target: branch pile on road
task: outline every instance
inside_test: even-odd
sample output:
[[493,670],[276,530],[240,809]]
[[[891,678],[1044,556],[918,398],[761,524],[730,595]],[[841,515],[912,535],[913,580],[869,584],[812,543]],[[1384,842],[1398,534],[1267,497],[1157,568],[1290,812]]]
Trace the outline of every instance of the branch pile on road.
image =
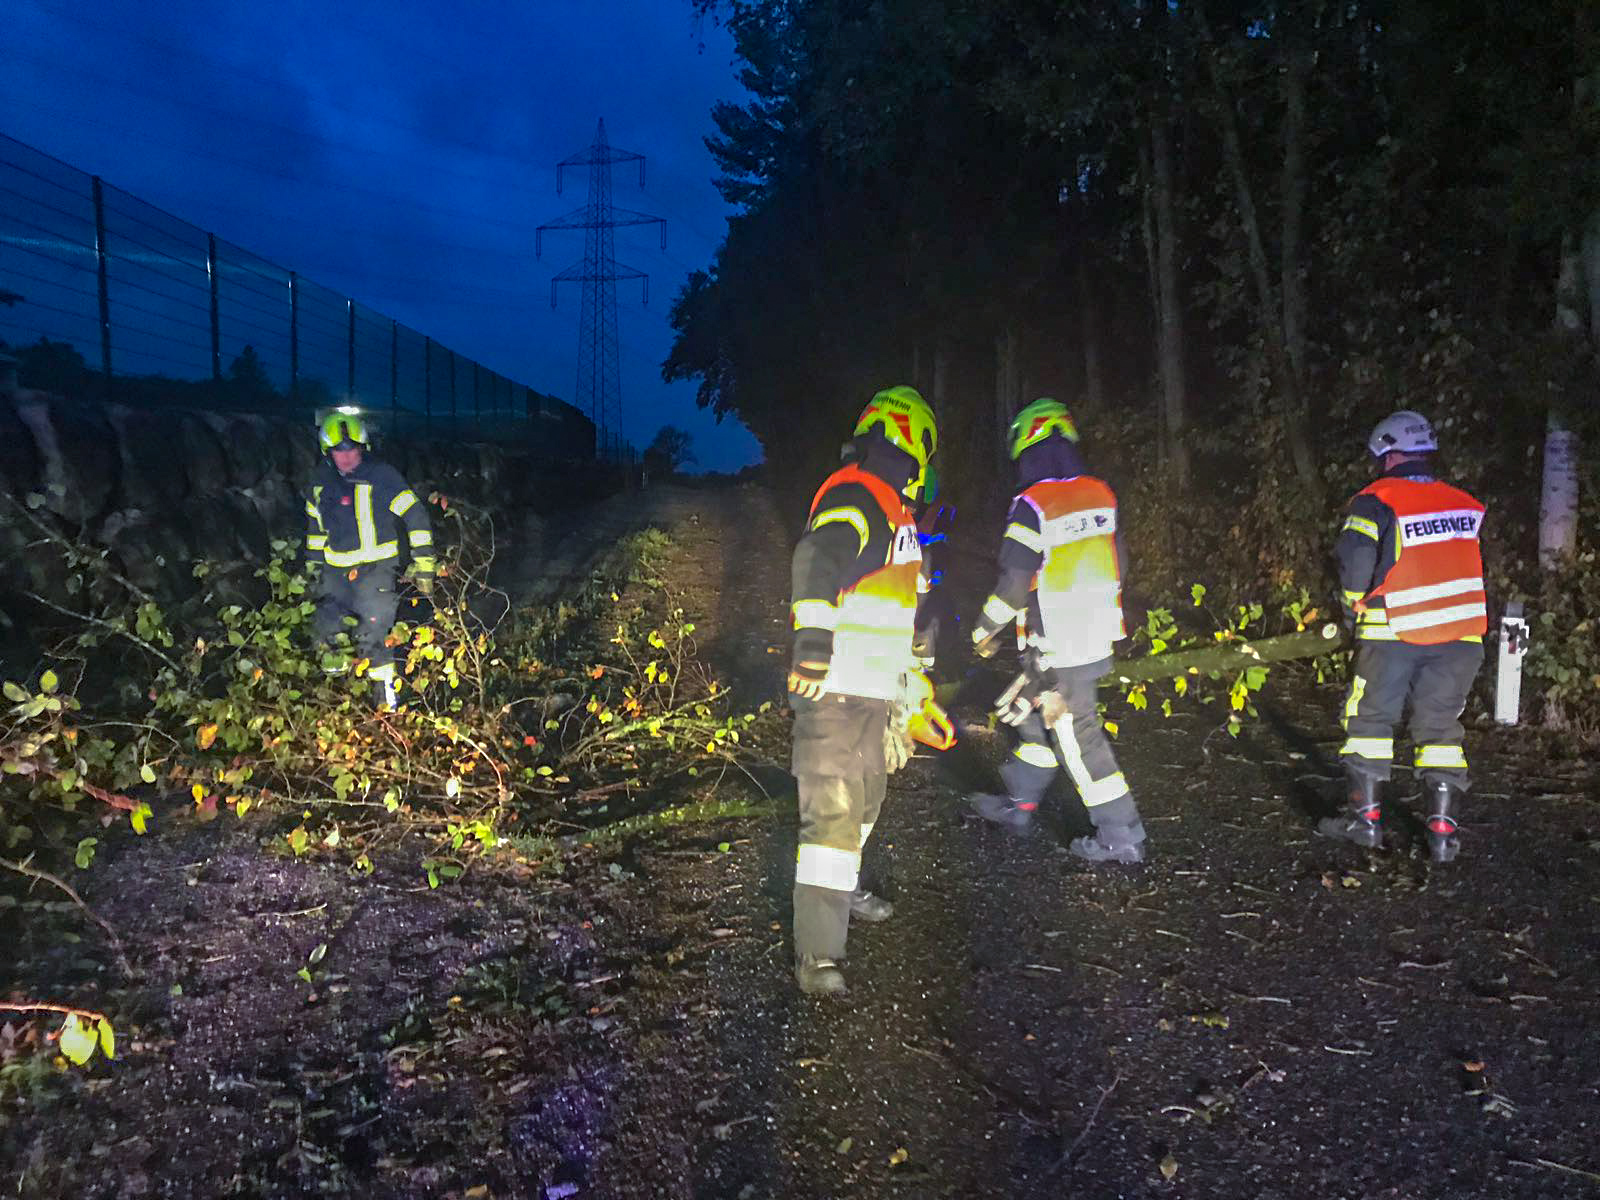
[[413,837],[423,844],[422,868],[431,887],[462,874],[472,857],[506,845],[546,860],[609,803],[646,800],[673,779],[746,761],[761,713],[734,713],[727,692],[698,659],[692,621],[655,576],[666,535],[645,530],[611,548],[590,580],[550,608],[519,608],[488,582],[495,541],[488,517],[437,494],[429,498],[440,543],[440,577],[433,599],[407,595],[390,638],[398,667],[399,699],[394,709],[374,709],[364,660],[335,675],[325,668],[350,655],[312,645],[313,582],[297,567],[295,543],[275,542],[273,559],[251,570],[202,562],[193,569],[205,586],[187,606],[164,607],[90,548],[24,505],[17,514],[32,527],[31,554],[54,556],[75,604],[51,603],[52,648],[30,674],[5,679],[0,729],[0,865],[31,880],[91,866],[104,826],[124,817],[142,835],[181,806],[202,820],[259,809],[278,826],[271,843],[295,855],[333,854],[371,871],[375,852]]

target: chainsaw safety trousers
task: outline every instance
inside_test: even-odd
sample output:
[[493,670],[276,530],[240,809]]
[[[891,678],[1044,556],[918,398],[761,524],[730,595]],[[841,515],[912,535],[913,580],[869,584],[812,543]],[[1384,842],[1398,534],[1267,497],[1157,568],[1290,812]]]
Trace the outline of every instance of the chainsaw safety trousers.
[[881,811],[888,783],[883,751],[889,704],[881,699],[829,695],[815,701],[792,697],[795,714],[792,761],[799,796],[799,832],[794,890],[795,950],[798,960],[838,960],[845,957],[852,896],[859,887],[861,854]]
[[1409,699],[1414,769],[1426,783],[1447,783],[1456,791],[1465,791],[1470,783],[1460,716],[1484,655],[1481,641],[1457,641],[1436,645],[1415,645],[1399,641],[1370,641],[1360,644],[1342,716],[1346,739],[1340,751],[1348,772],[1383,782],[1390,778],[1394,753],[1394,735]]
[[1001,768],[1001,778],[1010,797],[1023,808],[1035,808],[1060,767],[1065,768],[1092,819],[1103,806],[1114,805],[1110,812],[1131,814],[1130,825],[1139,821],[1126,780],[1116,759],[1097,709],[1097,682],[1110,666],[1107,659],[1095,664],[1050,670],[1042,686],[1056,690],[1066,701],[1066,711],[1048,728],[1038,705],[1017,725],[1019,739],[1008,761]]

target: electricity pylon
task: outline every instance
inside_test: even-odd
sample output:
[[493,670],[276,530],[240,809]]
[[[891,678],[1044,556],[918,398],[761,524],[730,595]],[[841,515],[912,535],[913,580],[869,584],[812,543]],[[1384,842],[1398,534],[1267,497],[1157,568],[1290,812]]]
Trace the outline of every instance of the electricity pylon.
[[599,121],[593,144],[557,163],[557,193],[561,194],[564,168],[587,167],[589,172],[587,204],[536,229],[536,257],[542,256],[542,234],[547,230],[584,229],[584,259],[552,277],[551,304],[555,308],[559,282],[582,282],[576,405],[587,408],[596,428],[598,444],[603,453],[621,444],[621,395],[617,328],[616,283],[619,279],[642,279],[644,304],[649,302],[648,274],[615,261],[614,230],[619,226],[660,224],[662,250],[666,244],[665,219],[611,205],[611,165],[636,160],[639,164],[639,188],[645,183],[645,156],[609,146],[603,118]]

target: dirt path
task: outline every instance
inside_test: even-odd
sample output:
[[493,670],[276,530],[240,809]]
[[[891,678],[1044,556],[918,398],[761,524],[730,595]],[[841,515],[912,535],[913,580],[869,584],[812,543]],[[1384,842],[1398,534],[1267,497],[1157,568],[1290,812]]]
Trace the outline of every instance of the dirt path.
[[[1311,839],[1310,819],[1337,783],[1333,695],[1289,682],[1259,728],[1235,743],[1195,711],[1167,721],[1122,713],[1121,753],[1141,795],[1157,853],[1144,870],[1089,871],[1063,855],[1063,817],[1032,841],[1015,841],[963,818],[959,795],[988,778],[1002,740],[973,732],[959,751],[898,778],[868,868],[901,906],[894,922],[853,936],[850,1003],[804,1004],[789,985],[786,931],[794,833],[787,805],[714,870],[657,866],[653,907],[676,909],[680,895],[704,902],[707,922],[734,934],[711,945],[706,975],[714,1009],[640,1072],[687,1072],[710,1126],[699,1128],[687,1193],[699,1196],[1580,1196],[1595,1182],[1548,1165],[1600,1170],[1592,1143],[1600,1092],[1593,909],[1597,888],[1592,774],[1579,763],[1554,771],[1506,737],[1481,737],[1466,856],[1447,872],[1419,857],[1414,826],[1402,852],[1371,856]],[[782,523],[752,506],[693,553],[723,562],[722,649],[735,628],[747,685],[776,693],[783,660],[757,644],[781,645],[785,580]]]
[[[703,1197],[712,1200],[844,1197],[1571,1197],[1594,1195],[1594,1180],[1558,1168],[1599,1171],[1600,1052],[1594,906],[1600,894],[1592,775],[1578,764],[1555,770],[1512,739],[1479,739],[1465,853],[1449,871],[1433,869],[1412,850],[1373,856],[1311,840],[1309,812],[1334,777],[1333,697],[1287,686],[1264,724],[1234,743],[1196,711],[1168,720],[1122,714],[1121,755],[1145,810],[1156,855],[1144,869],[1093,872],[1064,857],[1060,791],[1047,833],[1019,842],[963,818],[961,792],[987,779],[1004,743],[978,730],[940,762],[918,760],[894,785],[866,870],[900,906],[892,922],[853,934],[849,1002],[806,1003],[792,989],[787,936],[795,820],[782,769],[756,773],[777,800],[772,814],[637,839],[619,854],[580,854],[559,878],[488,869],[434,892],[418,886],[414,863],[381,863],[375,875],[263,854],[261,830],[223,821],[122,844],[89,874],[89,899],[125,932],[141,983],[121,993],[119,1019],[133,1030],[117,1066],[69,1079],[0,1126],[0,1181],[23,1196]],[[663,490],[606,515],[618,532],[651,518],[673,534],[663,577],[682,594],[706,649],[748,706],[782,697],[788,526],[762,490]],[[64,982],[107,968],[72,943],[16,942],[16,959],[49,962]],[[322,943],[329,947],[310,988],[294,973]]]

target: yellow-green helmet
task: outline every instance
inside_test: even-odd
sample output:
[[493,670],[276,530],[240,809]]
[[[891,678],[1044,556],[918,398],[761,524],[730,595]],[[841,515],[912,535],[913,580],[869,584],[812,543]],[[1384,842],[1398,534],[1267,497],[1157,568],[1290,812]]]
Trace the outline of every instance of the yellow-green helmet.
[[1013,421],[1010,428],[1010,457],[1015,461],[1025,449],[1057,434],[1074,443],[1078,441],[1078,431],[1066,406],[1048,396],[1034,401],[1024,408]]
[[890,443],[912,456],[919,466],[919,481],[937,447],[937,426],[932,408],[916,390],[910,386],[900,385],[878,392],[862,411],[854,431],[855,437],[878,429]]
[[358,414],[339,411],[334,411],[323,418],[319,427],[319,436],[322,449],[328,451],[350,443],[363,449],[370,448],[370,438],[364,422]]

